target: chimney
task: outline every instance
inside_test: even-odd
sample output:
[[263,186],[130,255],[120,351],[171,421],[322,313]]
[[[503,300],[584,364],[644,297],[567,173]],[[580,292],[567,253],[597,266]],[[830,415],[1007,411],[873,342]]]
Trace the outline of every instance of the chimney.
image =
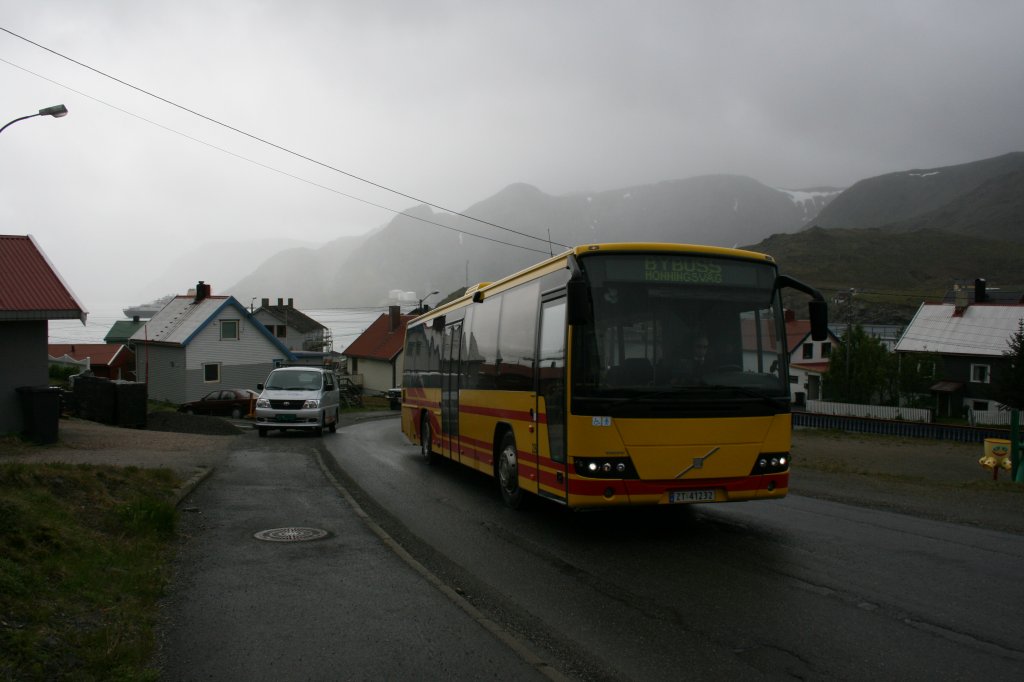
[[288,301],[287,304],[289,308],[293,308],[294,306],[294,299],[292,298],[288,298],[287,301]]
[[964,311],[968,306],[970,302],[968,298],[968,293],[965,285],[958,283],[954,283],[954,309],[953,316],[956,317],[962,316]]
[[975,303],[984,303],[987,297],[986,288],[986,280],[982,278],[975,279]]
[[277,306],[283,306],[283,298],[278,298],[277,301]]
[[389,322],[390,320],[389,330],[392,332],[396,331],[400,325],[400,306],[389,306]]
[[197,285],[194,302],[197,303],[205,299],[211,295],[211,286],[200,279]]
[[269,303],[270,299],[268,298],[262,298],[261,301],[261,307],[265,308],[269,307]]

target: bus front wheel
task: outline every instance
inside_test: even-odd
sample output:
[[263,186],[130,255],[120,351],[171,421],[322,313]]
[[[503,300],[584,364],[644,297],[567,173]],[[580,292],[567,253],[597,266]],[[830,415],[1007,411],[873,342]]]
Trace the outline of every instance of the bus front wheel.
[[519,484],[517,450],[514,437],[511,432],[506,432],[502,438],[498,451],[497,476],[503,500],[507,506],[513,509],[517,509],[522,505],[524,493]]
[[421,456],[429,463],[434,462],[434,455],[432,451],[432,431],[429,420],[429,415],[425,414],[421,417],[420,433],[421,443]]

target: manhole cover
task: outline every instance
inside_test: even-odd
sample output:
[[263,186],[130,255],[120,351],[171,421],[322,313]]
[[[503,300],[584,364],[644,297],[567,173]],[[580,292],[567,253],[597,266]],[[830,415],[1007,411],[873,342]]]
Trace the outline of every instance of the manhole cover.
[[259,540],[274,542],[295,542],[308,541],[320,539],[327,537],[329,533],[325,530],[313,528],[291,527],[271,529],[255,533],[254,537]]

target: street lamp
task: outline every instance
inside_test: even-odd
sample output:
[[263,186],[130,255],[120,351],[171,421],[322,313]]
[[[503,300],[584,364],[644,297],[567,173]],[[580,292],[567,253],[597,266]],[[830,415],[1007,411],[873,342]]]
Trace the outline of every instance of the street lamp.
[[4,125],[0,130],[1,132],[14,123],[31,118],[39,116],[51,116],[55,118],[59,118],[68,115],[68,110],[65,105],[59,104],[39,110],[38,114],[33,114],[17,118]]
[[428,299],[430,296],[440,293],[436,290],[432,292],[419,299],[419,304],[417,310],[419,314],[426,312],[424,309],[424,301]]

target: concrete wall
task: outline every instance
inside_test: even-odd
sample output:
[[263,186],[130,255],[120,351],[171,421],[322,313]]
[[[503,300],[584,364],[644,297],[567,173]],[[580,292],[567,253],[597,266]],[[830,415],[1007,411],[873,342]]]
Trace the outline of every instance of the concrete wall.
[[362,358],[358,359],[358,369],[363,378],[362,384],[364,392],[371,395],[378,392],[382,392],[401,385],[403,366],[404,353],[400,353],[393,370],[392,363]]
[[178,347],[170,347],[139,343],[136,348],[137,381],[146,383],[149,399],[157,401],[164,401],[176,404],[186,401],[185,382],[185,350]]
[[46,320],[22,322],[0,322],[0,434],[21,433],[23,426],[23,419],[20,396],[16,389],[21,386],[43,386],[49,383],[47,342],[48,338],[48,324]]

